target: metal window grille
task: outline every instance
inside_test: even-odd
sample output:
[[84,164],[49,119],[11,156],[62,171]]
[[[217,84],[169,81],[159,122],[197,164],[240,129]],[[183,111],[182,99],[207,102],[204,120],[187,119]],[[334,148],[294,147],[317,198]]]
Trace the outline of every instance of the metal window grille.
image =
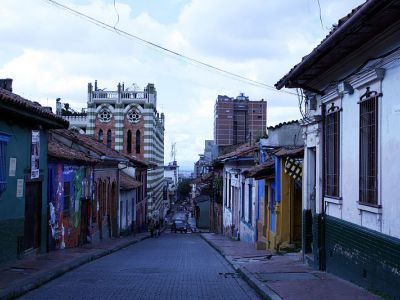
[[328,111],[325,124],[325,195],[335,197],[339,197],[340,173],[340,112],[339,108],[332,105],[332,106]]
[[242,195],[241,199],[242,197],[241,217],[244,218],[245,204],[245,184],[243,181],[242,185],[242,189],[241,193]]
[[378,205],[377,193],[378,181],[377,175],[378,153],[377,145],[378,131],[378,97],[381,95],[374,92],[370,92],[368,87],[366,92],[360,99],[360,128],[359,153],[360,157],[359,166],[359,201],[367,204]]

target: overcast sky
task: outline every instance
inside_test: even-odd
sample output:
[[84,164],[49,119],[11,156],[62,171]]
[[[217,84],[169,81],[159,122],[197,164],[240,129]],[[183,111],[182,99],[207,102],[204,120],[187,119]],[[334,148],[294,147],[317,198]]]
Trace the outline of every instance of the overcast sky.
[[[158,110],[166,114],[165,153],[165,164],[170,160],[171,143],[176,142],[178,163],[186,168],[192,167],[193,163],[203,151],[205,139],[213,139],[213,112],[215,100],[218,94],[235,97],[242,91],[253,100],[265,99],[268,103],[267,116],[268,126],[299,118],[296,96],[254,86],[189,63],[140,43],[99,27],[52,5],[47,0],[1,0],[0,11],[0,78],[13,78],[14,92],[44,105],[54,106],[57,96],[77,110],[86,106],[87,94],[87,83],[98,79],[99,87],[116,90],[118,82],[124,82],[126,87],[134,83],[141,88],[150,82],[155,84],[158,94]],[[118,28],[183,54],[252,79],[271,85],[275,83],[316,46],[328,33],[332,25],[364,0],[320,0],[321,15],[318,0],[117,0],[115,10],[114,0],[56,0],[111,25],[115,25],[119,14]]]

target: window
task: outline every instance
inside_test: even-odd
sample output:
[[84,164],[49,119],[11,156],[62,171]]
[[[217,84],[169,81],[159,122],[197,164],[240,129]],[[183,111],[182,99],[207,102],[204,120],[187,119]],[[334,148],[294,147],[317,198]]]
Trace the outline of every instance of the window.
[[227,202],[228,200],[228,208],[232,207],[231,206],[231,194],[232,196],[231,189],[231,178],[229,173],[228,187],[227,191],[229,191],[229,196],[226,197],[228,197]]
[[366,93],[360,97],[360,125],[359,150],[360,154],[359,171],[359,201],[362,203],[376,205],[378,204],[377,193],[377,188],[378,184],[377,180],[377,166],[378,162],[377,149],[378,127],[378,97],[381,95],[376,92],[370,91],[368,86]]
[[338,107],[335,107],[332,102],[332,107],[328,110],[326,118],[325,127],[325,195],[329,196],[338,197],[340,196],[339,192],[340,178],[340,111]]
[[112,133],[110,129],[107,131],[107,147],[111,148],[112,146]]
[[138,108],[133,108],[129,110],[127,114],[128,121],[131,123],[138,123],[140,119],[140,112],[136,109]]
[[98,133],[98,141],[102,143],[103,143],[104,136],[103,135],[103,131],[101,128]]
[[7,156],[7,146],[10,136],[10,135],[3,133],[0,132],[0,196],[5,191],[7,184],[7,172],[6,168]]
[[64,196],[63,211],[64,215],[68,215],[69,214],[70,202],[70,182],[64,182]]
[[251,225],[252,223],[252,184],[250,184],[248,185],[249,191],[248,196],[249,194],[248,209],[248,221]]
[[225,176],[225,206],[227,206],[228,192],[228,173],[226,173]]
[[242,200],[241,213],[241,217],[244,218],[245,216],[245,184],[246,183],[242,182],[242,186],[241,195]]
[[136,133],[136,153],[139,154],[140,154],[141,150],[141,134],[139,130],[137,130]]
[[128,130],[127,135],[127,153],[131,154],[130,153],[132,152],[132,134],[130,130]]
[[105,123],[106,123],[110,122],[112,118],[112,114],[110,110],[106,108],[103,108],[98,115],[98,117],[100,121],[100,122]]

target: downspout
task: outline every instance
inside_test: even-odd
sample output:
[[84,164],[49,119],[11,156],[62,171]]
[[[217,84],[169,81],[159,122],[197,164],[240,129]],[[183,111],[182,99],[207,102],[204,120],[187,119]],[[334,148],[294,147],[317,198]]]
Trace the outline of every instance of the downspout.
[[325,190],[325,167],[326,163],[325,140],[325,134],[326,112],[326,106],[323,102],[321,106],[322,122],[322,164],[321,168],[322,172],[322,178],[321,183],[322,181],[321,193],[322,199],[321,208],[320,231],[320,244],[319,251],[320,249],[319,269],[325,271],[326,269],[326,259],[325,251],[326,253],[325,244],[325,236],[326,232],[325,227],[325,221],[326,217],[325,210],[326,209],[324,200]]

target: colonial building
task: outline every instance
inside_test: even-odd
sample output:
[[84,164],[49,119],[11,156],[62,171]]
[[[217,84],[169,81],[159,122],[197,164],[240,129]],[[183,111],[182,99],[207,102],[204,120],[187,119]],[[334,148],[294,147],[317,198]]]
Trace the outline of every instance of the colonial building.
[[148,213],[150,217],[161,218],[165,211],[162,201],[164,162],[164,129],[165,121],[163,113],[159,114],[157,110],[157,94],[154,84],[148,84],[143,91],[125,89],[124,84],[119,84],[116,91],[108,91],[98,88],[96,80],[93,88],[92,82],[88,84],[88,99],[87,106],[82,113],[76,113],[62,107],[61,102],[57,100],[57,112],[70,122],[70,129],[75,129],[95,137],[99,141],[116,150],[145,160],[157,166],[148,171],[147,187],[148,191]]
[[276,84],[277,88],[301,88],[305,96],[306,109],[303,121],[303,132],[306,146],[304,156],[303,192],[304,250],[310,263],[317,268],[324,269],[391,298],[400,299],[400,290],[398,286],[400,279],[400,208],[398,194],[400,160],[395,155],[400,147],[400,101],[399,97],[400,55],[400,6],[398,1],[368,0],[341,19],[325,39],[297,65]]
[[46,248],[48,184],[48,171],[47,148],[49,129],[54,128],[67,128],[69,123],[36,102],[29,101],[12,92],[12,79],[0,80],[0,211],[0,231],[1,235],[0,244],[0,263],[15,259],[27,253],[45,252]]

